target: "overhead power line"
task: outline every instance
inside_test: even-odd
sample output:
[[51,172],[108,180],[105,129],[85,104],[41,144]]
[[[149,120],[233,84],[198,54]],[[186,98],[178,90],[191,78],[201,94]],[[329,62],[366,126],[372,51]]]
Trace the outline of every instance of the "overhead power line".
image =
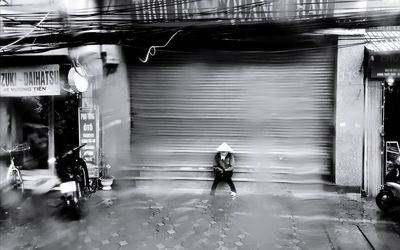
[[36,28],[40,26],[40,25],[47,17],[50,13],[49,11],[40,21],[37,25],[33,27],[30,31],[15,41],[0,48],[0,51],[4,51],[6,48],[15,44],[22,40],[26,37],[30,35]]
[[[171,34],[171,30],[183,30],[187,32],[193,31],[197,34],[209,34],[215,39],[222,39],[224,35],[228,37],[244,35],[250,37],[260,31],[266,32],[269,28],[277,27],[297,34],[306,33],[328,28],[364,28],[397,24],[400,23],[400,6],[375,11],[374,9],[367,7],[361,12],[356,12],[357,8],[346,4],[359,3],[355,0],[340,1],[342,8],[332,7],[336,1],[332,0],[323,1],[329,12],[335,12],[335,16],[326,18],[316,13],[307,15],[307,19],[273,19],[251,18],[251,16],[227,15],[233,11],[240,13],[248,13],[250,10],[259,17],[265,12],[260,12],[262,6],[278,2],[275,0],[243,1],[241,5],[229,6],[233,8],[220,8],[201,10],[195,13],[187,13],[185,20],[180,17],[167,16],[167,19],[160,17],[144,20],[132,18],[137,14],[151,13],[155,8],[170,7],[176,3],[195,4],[202,2],[197,0],[175,1],[142,1],[129,4],[112,5],[110,0],[105,8],[94,7],[79,10],[66,16],[55,15],[47,13],[41,20],[40,16],[46,14],[39,12],[27,12],[26,7],[24,13],[7,13],[7,6],[1,6],[0,18],[4,24],[0,44],[4,46],[0,49],[0,53],[14,53],[27,47],[32,47],[33,40],[38,48],[63,46],[81,43],[94,43],[101,41],[108,43],[128,44],[133,41],[151,39],[162,36],[164,40],[167,32]],[[297,3],[289,1],[285,10],[275,9],[271,10],[270,14],[278,16],[293,16],[296,10],[290,7],[295,7]],[[320,3],[304,1],[303,6],[312,6]],[[370,0],[369,3],[373,2],[377,3],[381,0]]]

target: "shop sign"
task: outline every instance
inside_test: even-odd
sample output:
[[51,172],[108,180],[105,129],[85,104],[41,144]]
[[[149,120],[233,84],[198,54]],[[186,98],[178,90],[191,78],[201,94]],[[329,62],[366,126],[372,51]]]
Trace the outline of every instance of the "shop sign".
[[60,95],[60,80],[59,65],[52,64],[50,65],[46,65],[30,67],[24,67],[10,68],[0,69],[0,96],[10,97],[33,96],[47,96]]
[[375,55],[371,56],[371,78],[385,78],[389,76],[391,76],[395,78],[400,78],[400,54],[389,54],[385,55]]
[[153,21],[168,20],[174,21],[179,20],[197,20],[202,19],[211,20],[215,19],[222,20],[229,20],[239,22],[249,22],[271,20],[300,20],[331,17],[334,13],[334,7],[335,3],[331,0],[277,0],[273,1],[267,0],[202,0],[195,1],[185,0],[132,0],[133,9],[132,14],[132,20],[152,22]]
[[96,109],[92,109],[80,108],[78,114],[79,112],[79,138],[80,144],[87,144],[81,149],[80,154],[87,164],[88,169],[90,178],[95,178],[99,177],[98,160],[98,145],[99,139],[98,122],[98,114]]

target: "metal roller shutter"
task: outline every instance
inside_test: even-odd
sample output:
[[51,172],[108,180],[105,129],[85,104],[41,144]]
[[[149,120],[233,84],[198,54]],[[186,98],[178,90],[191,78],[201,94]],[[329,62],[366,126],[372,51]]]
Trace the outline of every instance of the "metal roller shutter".
[[[162,170],[168,169],[172,171],[168,176],[180,179],[181,170],[187,170],[184,176],[190,176],[190,170],[209,169],[216,146],[225,141],[236,151],[239,172],[243,172],[242,177],[248,181],[253,177],[245,174],[260,169],[275,169],[277,173],[285,173],[285,169],[297,173],[306,172],[319,167],[318,173],[331,174],[333,140],[335,52],[332,46],[313,50],[281,53],[230,51],[201,51],[186,53],[159,53],[146,64],[133,62],[128,63],[131,101],[132,131],[131,131],[133,168],[145,170],[158,169],[150,176],[163,178]],[[275,178],[287,178],[289,175],[276,175]],[[201,179],[204,175],[194,175]],[[296,164],[295,170],[290,166]]]

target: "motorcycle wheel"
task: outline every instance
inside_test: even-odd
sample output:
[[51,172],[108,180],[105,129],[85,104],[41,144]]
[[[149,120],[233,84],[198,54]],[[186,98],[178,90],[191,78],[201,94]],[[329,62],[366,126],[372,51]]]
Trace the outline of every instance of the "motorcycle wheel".
[[82,191],[82,193],[86,198],[91,192],[91,188],[90,188],[88,172],[86,163],[85,162],[85,161],[80,158],[78,160],[78,166],[76,170],[76,174],[78,177],[78,182]]
[[77,189],[75,193],[73,195],[73,199],[71,200],[70,207],[71,217],[76,220],[79,220],[81,217],[82,213],[81,198],[82,196],[80,186],[81,185],[77,184]]
[[384,212],[386,213],[387,212],[392,208],[392,205],[394,197],[391,191],[381,191],[376,197],[376,203],[379,208]]

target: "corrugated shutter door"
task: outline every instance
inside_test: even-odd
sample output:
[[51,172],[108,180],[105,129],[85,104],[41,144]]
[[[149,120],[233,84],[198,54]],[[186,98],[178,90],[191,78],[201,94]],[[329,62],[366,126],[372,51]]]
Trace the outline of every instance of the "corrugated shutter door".
[[[307,162],[331,170],[333,136],[332,132],[334,116],[333,111],[335,57],[333,48],[324,48],[302,52],[268,53],[269,52],[206,51],[188,53],[157,53],[147,64],[130,62],[128,67],[130,80],[132,127],[132,156],[134,166],[183,167],[210,166],[212,155],[219,144],[224,141],[233,147],[238,156],[238,165],[242,167],[265,167],[276,166],[286,161],[295,161],[302,157],[307,158]],[[298,171],[304,171],[300,166]]]

